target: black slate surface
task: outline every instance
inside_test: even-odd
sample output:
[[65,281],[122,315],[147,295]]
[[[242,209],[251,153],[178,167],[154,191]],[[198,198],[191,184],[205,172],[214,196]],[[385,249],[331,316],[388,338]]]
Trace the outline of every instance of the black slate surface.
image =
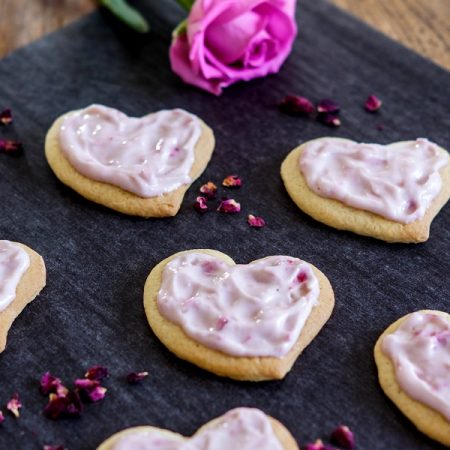
[[[19,391],[24,405],[20,419],[9,417],[0,428],[0,449],[39,449],[45,443],[64,444],[71,450],[93,449],[114,432],[129,426],[147,423],[190,434],[207,421],[235,406],[256,406],[281,420],[302,444],[329,433],[339,423],[349,424],[356,433],[359,449],[437,449],[442,448],[415,430],[378,387],[372,349],[379,334],[398,317],[420,308],[448,309],[449,280],[450,208],[445,208],[435,220],[429,242],[419,245],[393,245],[337,231],[315,222],[297,209],[284,190],[278,171],[284,156],[300,142],[326,134],[382,143],[425,136],[445,147],[450,148],[449,106],[450,80],[449,73],[396,44],[322,1],[301,1],[298,8],[299,34],[293,53],[278,75],[231,87],[219,99],[182,84],[170,70],[167,55],[171,29],[182,16],[179,8],[155,0],[140,3],[153,23],[153,34],[137,38],[102,13],[96,13],[7,57],[0,62],[0,106],[12,106],[16,120],[13,128],[0,128],[0,136],[19,136],[25,145],[25,156],[16,159],[0,154],[0,237],[26,243],[44,256],[48,270],[48,284],[40,297],[24,310],[11,329],[6,350],[0,357],[0,404],[4,404],[14,391]],[[172,356],[158,341],[147,324],[142,305],[142,291],[147,274],[156,263],[176,251],[200,247],[221,249],[240,263],[271,254],[291,254],[316,264],[329,278],[336,293],[336,309],[330,321],[283,381],[252,384],[218,378]],[[103,103],[137,116],[162,108],[183,107],[199,115],[216,131],[217,150],[204,175],[191,188],[177,217],[164,220],[146,220],[124,216],[89,202],[58,182],[46,163],[43,150],[45,133],[55,118],[65,112],[95,102]],[[88,407],[81,419],[53,422],[40,415],[46,400],[38,393],[37,381],[47,369],[69,382],[93,364],[104,364],[111,370],[106,400]],[[199,186],[208,179],[218,181],[233,172],[243,175],[244,187],[234,196],[243,203],[242,215],[197,214],[191,206]],[[315,122],[283,116],[275,108],[278,100],[288,92],[302,93],[316,100],[329,96],[342,103],[342,127],[333,131]],[[385,101],[379,115],[365,114],[361,104],[369,93],[376,93]],[[128,386],[122,377],[130,371],[147,369],[151,376],[139,386]],[[263,230],[249,229],[245,221],[246,213],[261,214],[268,222]],[[386,127],[381,132],[375,126],[381,122]]]

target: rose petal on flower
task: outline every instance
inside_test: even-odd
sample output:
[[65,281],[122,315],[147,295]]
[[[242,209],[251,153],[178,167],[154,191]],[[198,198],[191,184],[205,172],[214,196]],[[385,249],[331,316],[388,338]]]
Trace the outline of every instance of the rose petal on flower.
[[333,114],[337,115],[340,111],[340,105],[336,102],[334,100],[328,99],[323,99],[318,103],[317,108],[317,112],[320,113],[324,113]]
[[5,419],[5,418],[3,413],[0,409],[0,425]]
[[265,226],[265,220],[261,217],[255,216],[251,214],[249,214],[247,218],[248,225],[251,227],[256,228],[261,228]]
[[195,201],[193,207],[199,212],[203,213],[207,211],[208,210],[207,201],[206,197],[198,196]]
[[242,181],[239,177],[238,175],[230,175],[226,177],[225,178],[222,183],[223,186],[231,188],[239,187],[242,185]]
[[241,205],[233,199],[222,200],[217,209],[217,211],[224,213],[236,213],[240,212],[241,208]]
[[288,95],[280,102],[279,107],[281,111],[287,114],[297,116],[305,116],[309,115],[313,113],[315,108],[313,104],[310,100],[305,97],[294,95]]
[[342,124],[340,120],[336,115],[322,112],[324,113],[319,113],[317,116],[317,120],[325,125],[332,127],[338,127]]
[[12,123],[13,120],[12,113],[11,109],[7,108],[0,112],[0,123],[4,125],[8,125]]
[[126,379],[129,384],[137,384],[149,375],[149,373],[145,371],[141,371],[143,372],[132,372],[127,375]]
[[43,448],[43,450],[68,450],[62,445],[44,445]]
[[378,111],[381,107],[382,106],[382,102],[377,96],[373,95],[369,95],[367,99],[364,104],[364,108],[369,112],[374,112]]
[[50,394],[48,403],[44,408],[43,413],[46,417],[53,420],[57,420],[61,418],[65,418],[78,417],[82,413],[83,407],[79,394],[75,391],[70,391],[64,396],[59,396],[56,394]]
[[7,410],[9,410],[17,419],[20,415],[19,410],[22,406],[18,393],[14,393],[11,398],[8,402],[6,406]]
[[59,396],[63,396],[67,394],[68,390],[62,383],[59,378],[53,376],[50,372],[47,372],[42,375],[40,382],[40,390],[42,394],[47,395],[51,393],[55,393],[59,395]]
[[332,433],[330,438],[332,442],[341,447],[345,449],[352,450],[355,446],[355,441],[354,434],[349,427],[344,425],[341,425],[335,429]]
[[217,191],[217,187],[212,181],[208,181],[208,182],[201,186],[200,189],[200,193],[201,193],[208,198],[206,199],[211,199],[215,197]]
[[21,143],[17,141],[0,139],[0,152],[2,152],[13,155],[17,155],[23,152],[23,147]]
[[109,375],[108,369],[105,367],[98,365],[92,367],[85,373],[84,377],[89,379],[91,380],[95,380],[99,381],[105,378]]

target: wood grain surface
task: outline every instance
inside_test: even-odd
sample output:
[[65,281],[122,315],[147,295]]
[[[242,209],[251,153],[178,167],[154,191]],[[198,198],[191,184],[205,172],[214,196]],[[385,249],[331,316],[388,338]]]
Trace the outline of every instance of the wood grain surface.
[[[450,70],[450,0],[329,0],[337,5],[363,20],[392,38],[402,43]],[[57,29],[96,8],[96,0],[0,0],[0,58],[13,50]],[[299,0],[300,8],[302,2],[311,0]]]

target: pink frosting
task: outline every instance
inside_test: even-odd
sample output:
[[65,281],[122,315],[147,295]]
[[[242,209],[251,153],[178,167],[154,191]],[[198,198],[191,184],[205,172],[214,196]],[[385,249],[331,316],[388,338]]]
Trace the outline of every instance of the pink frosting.
[[183,439],[178,436],[162,433],[155,429],[127,435],[122,438],[113,446],[112,450],[229,450],[231,446],[237,450],[283,450],[283,447],[274,432],[269,418],[261,410],[246,408],[238,408],[228,412],[189,439]]
[[450,323],[444,317],[430,313],[417,312],[410,315],[395,332],[386,336],[382,342],[382,351],[393,361],[397,381],[401,388],[412,398],[428,406],[442,414],[450,422]]
[[0,311],[4,310],[16,297],[16,289],[23,275],[30,265],[30,259],[28,253],[21,247],[15,243],[5,240],[0,240]]
[[435,144],[423,139],[387,145],[357,143],[334,138],[314,140],[306,145],[300,156],[300,169],[310,189],[323,197],[332,198],[352,207],[369,211],[394,221],[406,224],[422,218],[431,202],[440,192],[442,183],[439,170],[448,163],[448,155]]
[[195,158],[195,148],[202,131],[200,121],[195,116],[181,109],[165,110],[139,118],[132,118],[115,109],[100,105],[92,105],[84,109],[65,116],[59,135],[61,150],[74,168],[83,175],[94,180],[114,185],[144,198],[157,196],[174,190],[192,181],[189,174]]
[[287,354],[297,340],[307,319],[319,296],[319,284],[309,264],[298,259],[286,256],[272,256],[244,265],[230,265],[218,258],[202,253],[186,253],[171,260],[163,270],[161,287],[157,299],[159,311],[166,319],[179,325],[188,336],[208,347],[236,356],[268,356],[281,357]]

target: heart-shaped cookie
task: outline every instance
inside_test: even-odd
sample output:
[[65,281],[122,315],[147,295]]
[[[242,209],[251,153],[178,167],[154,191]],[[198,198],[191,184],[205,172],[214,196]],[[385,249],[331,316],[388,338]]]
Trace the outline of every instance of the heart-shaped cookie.
[[297,444],[287,429],[278,421],[266,415],[262,411],[251,408],[236,408],[217,418],[200,428],[192,437],[188,438],[173,432],[149,426],[134,427],[120,432],[112,436],[100,445],[97,450],[204,450],[228,450],[231,445],[238,450],[298,450]]
[[394,403],[413,423],[419,430],[433,439],[450,447],[450,315],[441,311],[423,310],[402,317],[387,328],[380,337],[375,346],[374,353],[380,385],[385,393]]
[[46,281],[46,271],[44,262],[41,256],[28,247],[22,244],[9,241],[0,241],[0,353],[5,349],[8,331],[16,318],[22,311],[39,293],[45,285]]
[[317,334],[329,318],[334,306],[334,295],[328,279],[315,267],[298,259],[285,256],[274,256],[258,260],[246,265],[236,265],[229,256],[214,250],[191,250],[175,254],[156,265],[147,278],[144,290],[144,305],[148,321],[154,332],[165,346],[179,357],[221,376],[226,376],[234,379],[257,381],[283,378],[290,369],[299,355]]
[[295,149],[286,157],[281,168],[281,175],[288,193],[300,209],[315,219],[335,228],[345,230],[391,242],[417,243],[428,240],[431,222],[450,197],[450,165],[447,151],[424,139],[412,141],[399,142],[385,146],[374,144],[359,144],[351,140],[327,137],[306,142]]
[[178,212],[185,193],[191,184],[204,170],[211,157],[215,143],[212,130],[199,118],[181,109],[159,111],[140,118],[129,117],[117,110],[100,105],[92,105],[84,109],[70,112],[56,120],[46,136],[45,151],[49,165],[60,180],[86,198],[125,214],[147,217],[162,217],[173,216]]

